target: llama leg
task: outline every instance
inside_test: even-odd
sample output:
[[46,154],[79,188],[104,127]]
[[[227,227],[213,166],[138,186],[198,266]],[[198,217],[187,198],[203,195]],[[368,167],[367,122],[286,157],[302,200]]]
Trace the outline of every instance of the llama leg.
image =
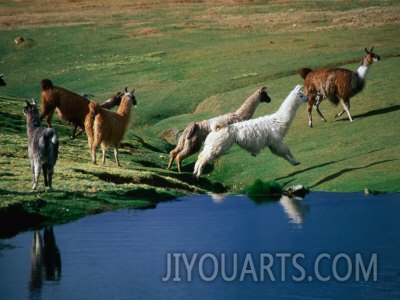
[[32,190],[36,190],[38,182],[39,174],[40,176],[41,161],[39,160],[35,160],[33,163],[33,174],[34,178],[33,179],[33,183]]
[[54,112],[54,110],[51,111],[47,114],[46,119],[45,119],[48,126],[49,128],[53,127],[51,126],[51,122]]
[[95,166],[96,164],[96,156],[97,146],[96,146],[93,144],[91,148],[92,162]]
[[118,147],[114,147],[114,153],[116,164],[118,167],[121,167],[120,162],[119,164],[118,153]]
[[44,179],[44,183],[45,187],[48,187],[48,167],[49,169],[48,163],[44,163],[43,165],[42,163],[42,168]]
[[198,181],[201,175],[202,171],[204,167],[207,162],[207,161],[203,159],[202,153],[201,152],[195,164],[193,175],[196,179]]
[[346,101],[341,100],[340,102],[341,102],[343,106],[343,110],[335,116],[335,118],[340,116],[346,111],[347,114],[349,118],[350,122],[353,122],[353,120],[350,113],[349,108],[350,110],[350,100]]
[[169,171],[171,167],[174,160],[176,156],[179,151],[176,147],[175,149],[170,152],[169,155],[170,158],[167,168]]
[[308,124],[310,128],[311,127],[312,128],[313,127],[312,122],[312,107],[313,105],[311,101],[309,100],[307,103],[307,110],[309,122]]
[[51,127],[51,121],[54,113],[55,107],[54,107],[50,105],[44,105],[42,102],[41,110],[42,108],[42,112],[40,114],[40,119],[41,121],[44,117],[45,119],[47,124],[50,129]]
[[[71,136],[71,139],[73,139],[77,137],[78,136],[83,132],[86,130],[83,128],[82,127],[80,131],[77,132],[79,133],[74,134],[73,138]],[[76,129],[75,130],[76,132]]]
[[77,127],[78,125],[75,123],[73,123],[72,126],[72,133],[70,137],[71,141],[72,140],[76,137],[76,133]]
[[181,173],[181,163],[184,158],[186,158],[186,157],[182,155],[182,152],[180,153],[176,156],[176,160],[178,168],[178,172]]
[[193,175],[196,179],[198,181],[202,173],[202,171],[207,163],[212,160],[212,157],[206,153],[205,154],[204,149],[199,155],[194,167],[194,170]]
[[[177,155],[175,160],[176,160],[178,168],[178,172],[181,173],[181,164],[182,160],[183,160],[199,150],[201,149],[193,149],[197,151],[192,152],[188,151],[182,151]],[[191,149],[187,149],[185,150],[189,150]]]
[[48,173],[48,186],[51,191],[52,189],[52,179],[54,171],[54,166],[50,166],[49,164]]
[[295,159],[288,146],[282,141],[273,141],[273,142],[269,147],[272,153],[273,153],[283,158],[293,165],[297,165],[301,163]]
[[103,137],[102,137],[101,133],[97,133],[99,134],[95,134],[93,139],[92,141],[91,150],[90,148],[92,155],[92,163],[95,164],[96,164],[96,153],[97,149],[99,146],[101,142]]
[[106,157],[106,152],[107,148],[103,146],[102,147],[102,162],[104,165]]
[[323,115],[322,114],[319,109],[319,106],[320,102],[318,102],[317,104],[316,102],[315,109],[316,111],[319,115],[321,117],[322,121],[327,122]]

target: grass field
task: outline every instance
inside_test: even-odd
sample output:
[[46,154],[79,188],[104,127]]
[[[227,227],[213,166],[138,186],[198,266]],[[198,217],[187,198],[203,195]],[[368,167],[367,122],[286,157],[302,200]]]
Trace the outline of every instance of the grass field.
[[[257,179],[265,181],[276,180],[283,188],[300,183],[315,191],[358,192],[367,188],[374,191],[400,192],[400,104],[399,100],[400,36],[400,3],[396,1],[298,1],[294,0],[256,1],[115,1],[108,3],[93,1],[33,1],[0,1],[0,71],[8,85],[0,87],[0,136],[3,145],[0,149],[0,218],[28,213],[51,222],[65,222],[88,214],[117,208],[155,205],[159,201],[190,193],[240,193]],[[303,83],[298,71],[304,67],[338,66],[356,70],[364,54],[364,48],[372,46],[382,59],[373,65],[368,75],[365,89],[353,98],[351,110],[356,122],[350,123],[345,115],[338,119],[333,118],[339,109],[324,101],[320,107],[329,122],[323,124],[314,112],[314,128],[307,127],[306,105],[301,106],[285,141],[302,165],[294,167],[266,150],[255,158],[236,146],[207,169],[199,183],[192,180],[191,174],[197,154],[183,161],[183,174],[166,170],[169,152],[177,143],[167,130],[174,128],[183,130],[190,121],[198,121],[234,110],[259,87],[266,86],[272,103],[260,105],[254,117],[273,113],[294,86]],[[31,175],[24,117],[22,113],[23,99],[40,98],[40,80],[48,78],[58,85],[79,93],[93,93],[98,100],[104,100],[125,87],[136,88],[137,107],[133,109],[131,122],[120,152],[121,169],[115,166],[111,148],[105,165],[92,166],[85,134],[70,142],[70,125],[53,116],[53,126],[60,132],[60,155],[56,167],[53,192],[46,192],[42,186],[37,192],[31,192]]]

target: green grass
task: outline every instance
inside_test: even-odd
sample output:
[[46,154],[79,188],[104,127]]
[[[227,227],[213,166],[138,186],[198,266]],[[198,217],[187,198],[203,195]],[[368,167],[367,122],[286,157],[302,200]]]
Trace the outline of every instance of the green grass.
[[[89,0],[85,2],[58,1],[47,8],[32,2],[0,2],[0,73],[4,73],[7,86],[0,88],[0,137],[3,145],[0,149],[0,211],[28,212],[45,218],[46,222],[66,222],[88,214],[124,207],[153,206],[159,201],[190,193],[209,193],[216,192],[241,193],[258,179],[265,182],[274,181],[284,188],[300,183],[315,191],[357,192],[368,188],[375,191],[400,192],[400,148],[399,121],[400,113],[398,71],[400,64],[400,46],[395,37],[400,35],[400,4],[396,1],[280,1],[258,2],[248,1],[160,2],[156,5],[146,0],[131,2],[119,1],[104,5]],[[305,105],[301,106],[285,141],[301,164],[295,167],[265,150],[255,158],[236,146],[213,164],[208,166],[199,184],[191,179],[191,174],[197,154],[183,161],[183,174],[166,170],[169,152],[177,141],[166,133],[172,128],[183,130],[189,122],[202,120],[234,110],[258,88],[265,86],[273,102],[260,105],[254,117],[274,112],[293,87],[302,82],[298,71],[304,67],[340,66],[355,70],[362,59],[364,48],[373,46],[382,59],[371,68],[364,91],[352,99],[351,111],[356,121],[350,124],[345,115],[336,120],[332,116],[339,110],[326,101],[319,106],[329,122],[323,123],[314,112],[314,128],[308,128]],[[74,141],[69,140],[70,126],[54,116],[53,124],[61,136],[60,156],[56,166],[53,192],[46,192],[42,187],[36,192],[30,192],[32,178],[27,151],[25,120],[22,114],[23,98],[40,98],[40,80],[48,78],[58,85],[79,93],[85,92],[95,94],[97,100],[105,100],[125,87],[136,88],[137,107],[133,109],[131,122],[120,151],[121,168],[116,168],[111,148],[105,165],[91,165],[85,134]],[[13,41],[17,37],[23,37],[25,42],[17,44]]]

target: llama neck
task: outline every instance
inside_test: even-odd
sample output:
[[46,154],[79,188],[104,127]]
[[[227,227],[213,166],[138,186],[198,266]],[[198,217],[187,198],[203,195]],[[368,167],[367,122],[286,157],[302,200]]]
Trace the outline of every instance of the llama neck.
[[131,98],[127,97],[124,97],[121,101],[121,103],[119,107],[117,112],[121,117],[125,117],[129,119],[132,106],[132,103]]
[[370,65],[366,66],[362,65],[358,68],[357,73],[359,78],[365,80],[370,67]]
[[29,137],[30,135],[36,128],[40,127],[40,119],[38,114],[34,114],[36,115],[28,115],[27,118],[27,133]]
[[115,105],[116,107],[116,103],[115,103],[117,99],[114,97],[112,97],[101,104],[101,107],[106,109],[110,109],[114,107]]
[[256,109],[260,102],[259,96],[257,92],[255,96],[254,94],[247,99],[246,100],[238,110],[236,110],[235,114],[243,119],[250,119],[253,115]]
[[301,102],[297,97],[296,95],[292,94],[290,94],[281,105],[277,112],[274,114],[277,115],[283,121],[288,123],[289,122],[294,118],[295,114],[301,103]]
[[369,64],[365,56],[361,65],[357,70],[357,75],[358,73],[359,78],[365,80],[368,72],[370,68],[371,64]]

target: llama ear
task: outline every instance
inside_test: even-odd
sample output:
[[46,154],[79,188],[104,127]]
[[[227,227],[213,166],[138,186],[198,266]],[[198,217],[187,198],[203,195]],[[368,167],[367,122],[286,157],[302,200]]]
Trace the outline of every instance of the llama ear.
[[24,100],[26,104],[26,107],[29,107],[30,105],[30,104],[27,99]]
[[132,89],[131,93],[129,93],[133,95],[135,91],[135,89]]
[[370,52],[373,52],[374,48],[374,46],[372,46],[372,49],[371,47]]
[[124,93],[128,93],[128,90],[127,85],[124,90]]
[[32,99],[32,103],[33,105],[37,105],[37,103],[35,99],[33,97]]

